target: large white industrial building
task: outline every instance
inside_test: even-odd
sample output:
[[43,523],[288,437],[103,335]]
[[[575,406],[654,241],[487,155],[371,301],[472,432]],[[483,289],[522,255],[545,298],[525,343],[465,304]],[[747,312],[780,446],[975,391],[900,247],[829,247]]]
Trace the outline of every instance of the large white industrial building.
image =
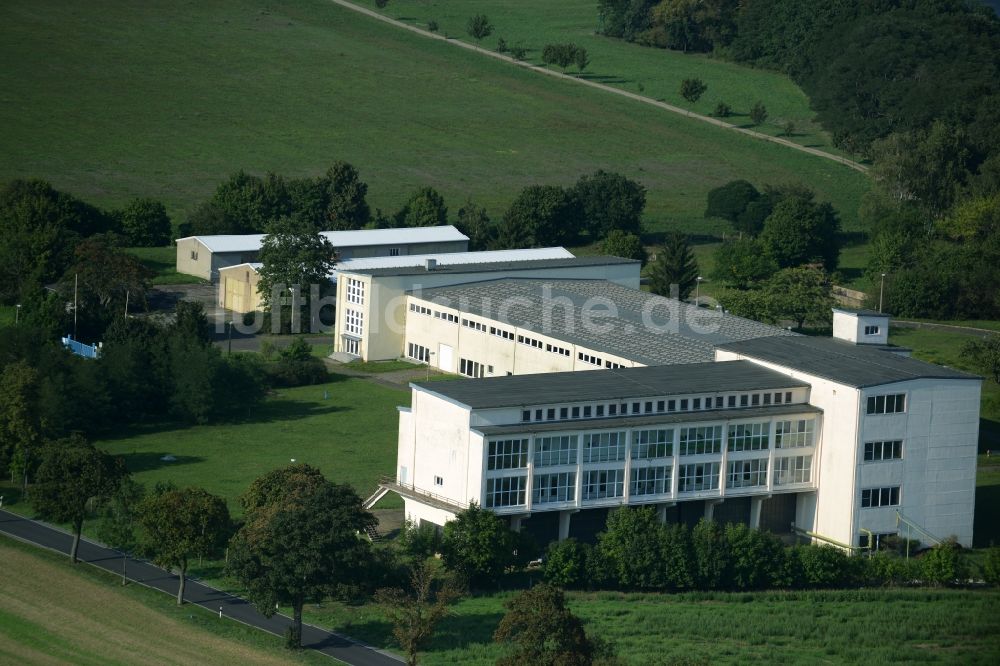
[[[908,535],[926,541],[955,534],[961,544],[971,546],[972,535],[981,378],[916,360],[885,344],[889,318],[875,313],[835,311],[834,339],[781,334],[771,327],[755,329],[734,319],[709,335],[686,329],[657,336],[616,328],[590,339],[551,330],[542,346],[524,343],[529,333],[514,332],[515,340],[490,333],[503,318],[480,320],[474,298],[448,318],[425,312],[406,313],[456,325],[462,335],[494,336],[521,352],[552,354],[547,345],[581,345],[615,362],[601,371],[523,374],[517,360],[502,366],[505,352],[486,346],[496,375],[517,371],[514,376],[413,384],[411,407],[400,408],[397,479],[384,487],[403,496],[407,518],[441,525],[474,501],[510,519],[512,526],[532,532],[540,541],[571,536],[590,538],[603,527],[609,510],[624,505],[653,505],[665,521],[694,522],[704,516],[787,532],[792,526],[847,545],[899,532],[899,517],[920,529]],[[433,334],[462,350],[467,348],[442,328]],[[538,323],[518,320],[526,332]],[[616,326],[637,325],[626,316]]]

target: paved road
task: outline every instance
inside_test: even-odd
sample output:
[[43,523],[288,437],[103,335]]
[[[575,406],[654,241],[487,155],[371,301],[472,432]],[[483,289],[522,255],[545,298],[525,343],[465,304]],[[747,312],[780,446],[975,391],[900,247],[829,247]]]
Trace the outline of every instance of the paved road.
[[833,161],[863,173],[868,172],[868,167],[852,160],[817,149],[795,143],[789,140],[731,124],[717,118],[694,113],[689,110],[579,76],[575,76],[533,64],[529,62],[517,60],[510,56],[437,33],[428,31],[361,6],[347,0],[330,0],[335,4],[418,34],[424,37],[438,40],[539,73],[619,95],[706,123]]
[[[186,600],[218,614],[220,606],[224,616],[279,636],[284,636],[285,631],[291,624],[291,619],[280,614],[266,619],[247,601],[189,579],[186,584]],[[398,666],[403,661],[394,656],[352,641],[347,638],[311,625],[304,625],[302,640],[304,646],[355,666]],[[24,518],[6,511],[0,511],[0,533],[61,553],[68,554],[72,538],[70,534],[42,523]],[[146,562],[129,558],[127,562],[127,573],[130,580],[175,596],[179,577]],[[81,540],[78,558],[83,562],[120,575],[122,556],[118,552],[87,540]]]

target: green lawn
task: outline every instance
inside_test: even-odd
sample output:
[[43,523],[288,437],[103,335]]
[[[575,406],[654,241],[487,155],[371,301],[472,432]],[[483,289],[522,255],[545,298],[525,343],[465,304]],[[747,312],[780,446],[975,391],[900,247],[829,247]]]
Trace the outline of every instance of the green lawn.
[[[382,13],[426,29],[428,20],[438,21],[440,33],[475,44],[465,29],[469,16],[481,13],[488,16],[495,29],[480,45],[493,50],[501,37],[510,45],[520,44],[528,49],[526,61],[542,66],[541,51],[546,44],[572,42],[587,49],[590,61],[582,77],[708,115],[712,113],[719,102],[726,102],[735,112],[729,119],[733,124],[750,127],[749,110],[756,101],[763,101],[770,116],[757,130],[777,136],[789,120],[797,128],[789,140],[842,155],[832,144],[829,137],[814,120],[807,96],[787,76],[766,70],[749,68],[699,54],[689,54],[640,46],[596,34],[599,22],[596,0],[443,0],[392,0]],[[686,78],[701,78],[709,87],[693,106],[680,95],[680,84]],[[358,0],[355,4],[375,8],[373,0]],[[578,74],[576,66],[568,68],[570,73]]]
[[416,370],[423,366],[404,360],[395,360],[366,362],[358,360],[345,364],[345,368],[362,372],[376,374],[405,370]]
[[[613,643],[626,663],[637,665],[685,663],[737,664],[754,663],[806,664],[827,663],[929,663],[994,664],[1000,655],[1000,618],[995,612],[1000,602],[1000,591],[874,589],[812,592],[665,594],[569,593],[569,609],[584,620],[588,631]],[[472,597],[459,603],[421,662],[429,666],[457,664],[467,665],[492,664],[500,653],[490,638],[504,611],[502,603],[506,595]],[[378,610],[371,606],[355,607],[329,604],[320,610],[308,608],[310,620],[344,631],[378,646],[392,646],[388,625]]]
[[10,326],[14,325],[17,317],[16,307],[12,306],[0,305],[0,327]]
[[198,277],[176,272],[176,247],[169,247],[139,247],[127,248],[126,252],[138,258],[142,264],[152,271],[154,275],[150,284],[157,285],[206,283],[206,281]]
[[[135,195],[163,199],[174,221],[180,220],[229,175],[241,167],[257,174],[272,170],[290,177],[315,176],[339,158],[355,164],[368,184],[371,206],[393,213],[417,187],[429,185],[442,191],[453,214],[468,195],[498,217],[522,187],[535,183],[569,184],[598,168],[620,171],[648,188],[647,225],[650,230],[677,228],[704,234],[722,233],[722,223],[702,218],[707,190],[737,177],[762,182],[804,181],[838,208],[847,229],[856,229],[858,202],[869,186],[866,176],[837,164],[569,82],[559,81],[401,30],[322,0],[208,0],[183,6],[104,0],[83,4],[66,0],[14,0],[0,5],[0,60],[18,65],[0,69],[0,180],[35,175],[100,206],[120,206]],[[804,114],[805,102],[785,78],[696,57],[683,59],[710,85],[704,105],[720,90],[739,84],[772,101],[773,116]],[[567,13],[565,40],[593,28],[593,11]],[[676,55],[641,49],[649,73]],[[493,20],[513,40],[515,14]],[[730,103],[738,109],[757,94],[733,92]],[[618,77],[633,66],[625,59],[611,68]],[[665,78],[663,95],[676,86],[672,74]],[[595,66],[609,57],[594,46]],[[640,52],[639,48],[609,43],[607,48]],[[518,29],[543,30],[523,21]]]
[[[292,459],[317,466],[332,481],[351,484],[364,497],[373,491],[380,475],[390,475],[394,472],[397,441],[396,406],[409,404],[409,394],[403,390],[394,390],[366,380],[332,376],[330,384],[279,390],[245,421],[231,424],[184,427],[151,426],[96,444],[114,454],[122,455],[137,480],[149,486],[159,481],[172,481],[181,486],[191,485],[200,486],[225,497],[234,513],[239,513],[238,498],[255,478],[268,471],[289,464]],[[381,507],[401,506],[401,501],[394,496],[381,502]],[[165,455],[173,455],[177,460],[172,462],[161,461]]]
[[4,589],[0,599],[0,662],[11,664],[71,664],[114,665],[202,663],[280,665],[341,663],[309,650],[294,654],[283,649],[283,639],[229,620],[221,620],[208,610],[189,604],[179,608],[171,596],[134,584],[122,588],[118,576],[83,564],[71,565],[67,558],[0,536],[0,558],[3,562]]

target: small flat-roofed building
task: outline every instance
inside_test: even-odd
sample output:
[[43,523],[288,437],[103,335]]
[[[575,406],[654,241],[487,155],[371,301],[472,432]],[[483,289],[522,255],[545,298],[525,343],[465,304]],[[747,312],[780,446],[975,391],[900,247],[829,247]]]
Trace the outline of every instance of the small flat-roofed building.
[[[468,237],[450,226],[336,231],[321,232],[331,242],[340,261],[363,257],[390,256],[403,256],[415,254],[464,252],[468,250]],[[218,279],[220,269],[240,264],[257,262],[264,234],[248,234],[244,235],[213,235],[185,237],[177,240],[176,268],[178,272],[214,281]]]
[[[336,351],[357,356],[367,361],[398,358],[405,355],[405,336],[409,313],[407,307],[408,295],[439,287],[510,278],[586,279],[612,282],[637,292],[640,280],[640,261],[606,256],[574,257],[563,248],[539,248],[429,257],[417,265],[359,267],[354,261],[339,265],[337,273],[337,306],[335,340]],[[435,365],[450,368],[456,363],[439,357]],[[433,353],[447,357],[447,348],[435,348]],[[370,260],[381,264],[384,260]]]
[[259,279],[259,270],[263,264],[253,262],[249,262],[230,266],[226,266],[219,269],[218,287],[217,292],[218,305],[234,312],[243,314],[262,310],[261,298],[257,290]]

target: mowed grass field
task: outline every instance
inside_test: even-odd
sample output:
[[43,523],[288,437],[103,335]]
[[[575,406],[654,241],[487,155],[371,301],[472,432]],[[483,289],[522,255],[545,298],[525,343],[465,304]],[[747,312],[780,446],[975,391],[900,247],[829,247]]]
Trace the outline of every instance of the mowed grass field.
[[283,651],[281,639],[217,617],[199,607],[175,607],[172,597],[136,585],[120,588],[118,578],[85,565],[70,565],[67,559],[0,536],[0,556],[3,592],[0,596],[0,663],[25,665],[72,664],[99,666],[149,664],[243,664],[276,665],[339,663],[324,656],[308,652],[293,654]]
[[[199,486],[226,498],[231,512],[240,514],[238,499],[254,479],[269,471],[290,464],[292,459],[318,467],[330,481],[351,484],[363,498],[374,490],[380,476],[394,474],[398,428],[397,405],[409,405],[409,394],[365,379],[331,376],[331,382],[323,385],[278,390],[246,419],[236,423],[186,427],[150,425],[148,430],[135,429],[116,438],[95,442],[99,447],[124,458],[135,479],[149,487],[158,482],[172,481],[179,486]],[[378,505],[384,508],[403,506],[397,496],[391,494]],[[161,460],[167,454],[176,458],[171,462]]]
[[[392,0],[380,13],[423,28],[432,20],[439,23],[439,33],[471,43],[477,43],[467,32],[467,19],[476,14],[485,14],[494,27],[493,33],[477,44],[494,50],[501,38],[510,46],[519,45],[527,49],[526,61],[543,67],[542,50],[546,44],[571,42],[586,48],[590,61],[582,74],[575,65],[566,69],[569,73],[681,107],[703,115],[711,115],[719,102],[727,103],[734,111],[727,120],[735,125],[750,127],[749,110],[758,100],[765,104],[769,116],[765,123],[753,128],[769,135],[782,134],[785,122],[793,122],[795,130],[788,140],[839,155],[845,154],[833,146],[828,134],[816,123],[806,95],[789,77],[775,72],[745,67],[705,55],[645,47],[598,34],[600,23],[597,0]],[[700,78],[709,88],[694,105],[685,100],[680,93],[681,82],[687,78]],[[375,9],[373,0],[357,0],[355,4]]]
[[[706,191],[738,177],[759,183],[806,182],[839,209],[846,229],[857,229],[857,204],[869,185],[866,176],[840,165],[569,82],[558,81],[394,27],[323,0],[209,0],[168,5],[109,0],[81,3],[64,0],[11,0],[0,9],[0,123],[0,180],[38,176],[95,204],[113,208],[138,195],[164,200],[173,219],[180,220],[238,168],[261,174],[271,170],[292,177],[320,175],[335,159],[352,162],[369,185],[369,204],[393,213],[418,186],[440,189],[453,212],[470,196],[498,217],[524,186],[541,183],[566,185],[598,169],[619,171],[648,187],[647,226],[653,232],[675,227],[695,233],[721,233],[722,223],[703,219]],[[743,96],[792,100],[797,94],[782,77],[732,68],[728,80],[747,79]],[[565,40],[573,39],[594,19],[578,10],[567,13]],[[724,87],[722,75],[706,74],[706,100]],[[500,33],[515,38],[507,18],[496,15]],[[730,67],[702,58],[690,58],[702,68]],[[622,77],[634,64],[627,59],[611,67]],[[801,115],[804,101],[785,103]],[[594,67],[606,57],[594,50]],[[484,4],[462,6],[463,15]],[[673,89],[672,74],[661,85]],[[734,92],[732,106],[743,104]]]
[[[993,590],[870,589],[808,592],[650,594],[610,593],[568,593],[568,608],[583,619],[588,632],[613,643],[625,663],[637,666],[680,664],[859,664],[929,663],[994,665],[1000,656],[1000,616],[996,615],[1000,592]],[[429,666],[493,664],[501,652],[491,637],[504,612],[503,602],[512,595],[499,594],[466,599],[457,604],[419,663]],[[376,606],[352,607],[329,603],[322,609],[306,608],[309,620],[344,631],[377,646],[392,646],[388,625]]]

